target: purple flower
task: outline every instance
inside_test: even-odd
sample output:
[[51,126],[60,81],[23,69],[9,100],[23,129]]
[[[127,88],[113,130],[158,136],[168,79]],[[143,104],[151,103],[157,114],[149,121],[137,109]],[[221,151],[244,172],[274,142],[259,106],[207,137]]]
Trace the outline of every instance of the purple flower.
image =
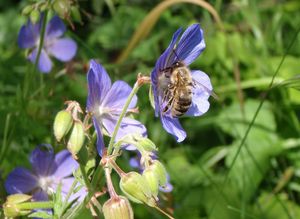
[[[92,115],[93,123],[96,130],[97,136],[97,148],[100,156],[102,156],[104,145],[102,131],[110,136],[112,135],[118,119],[124,106],[127,99],[132,90],[132,89],[126,82],[122,81],[117,81],[112,84],[110,78],[104,68],[94,60],[90,60],[90,68],[87,75],[88,83],[88,88],[87,109]],[[143,124],[138,121],[128,117],[124,117],[121,124],[117,134],[116,139],[118,139],[128,134],[132,134],[137,133],[146,136],[146,129]],[[128,112],[134,112],[137,102],[137,96],[134,96],[128,108]],[[127,149],[133,149],[130,145]]]
[[[69,61],[74,57],[76,53],[77,47],[76,43],[72,39],[66,38],[60,38],[66,30],[66,28],[62,20],[58,16],[54,16],[49,22],[46,27],[43,45],[38,63],[38,67],[41,72],[46,73],[50,72],[52,67],[52,63],[48,55],[53,56],[57,59],[63,62]],[[40,41],[40,33],[42,25],[43,15],[41,18],[35,25],[29,19],[27,24],[22,26],[19,33],[18,40],[18,44],[20,48],[27,49],[31,49],[28,58],[32,63],[35,63],[38,52],[38,49]]]
[[[186,138],[186,133],[180,124],[178,118],[171,115],[171,110],[165,111],[166,105],[170,104],[170,99],[166,98],[166,91],[170,86],[170,77],[166,77],[165,72],[177,63],[179,62],[188,67],[201,53],[205,49],[205,44],[203,36],[203,32],[199,24],[193,24],[186,29],[177,43],[178,38],[182,31],[181,28],[176,31],[168,47],[157,61],[155,67],[152,72],[151,76],[155,105],[155,115],[160,117],[163,126],[166,131],[174,136],[179,143]],[[191,105],[185,115],[190,116],[202,116],[209,108],[209,104],[208,99],[212,92],[212,86],[209,77],[203,72],[199,70],[193,71],[192,69],[191,76],[193,81],[191,90],[192,92],[192,96]],[[175,86],[179,86],[176,83]]]
[[[20,167],[15,168],[8,176],[5,185],[6,190],[9,194],[24,193],[29,194],[33,196],[33,200],[38,201],[44,201],[48,200],[48,195],[55,193],[59,184],[61,184],[62,194],[64,198],[68,192],[75,179],[75,178],[71,176],[74,170],[78,169],[78,164],[72,157],[70,153],[66,150],[61,151],[55,155],[52,146],[44,144],[37,146],[35,150],[32,151],[30,158],[30,162],[32,166],[32,170],[30,171],[24,168]],[[71,201],[77,198],[81,200],[85,197],[86,193],[85,188],[82,188],[76,193],[71,196],[70,201]]]

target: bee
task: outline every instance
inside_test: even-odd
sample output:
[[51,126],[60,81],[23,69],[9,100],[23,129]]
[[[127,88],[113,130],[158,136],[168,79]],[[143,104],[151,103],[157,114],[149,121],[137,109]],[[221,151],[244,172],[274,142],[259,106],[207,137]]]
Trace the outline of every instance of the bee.
[[163,113],[171,112],[172,117],[179,117],[183,115],[187,112],[190,107],[192,103],[192,89],[194,85],[190,70],[188,68],[182,61],[176,61],[173,65],[163,70],[163,75],[164,79],[163,80],[167,81],[164,87],[165,87],[163,97],[163,103],[165,103],[165,106],[163,106]]
[[[177,118],[183,115],[188,111],[192,104],[193,90],[196,86],[200,86],[204,90],[211,95],[216,99],[218,99],[217,95],[207,87],[197,81],[193,80],[192,75],[190,70],[182,60],[181,62],[178,58],[176,59],[180,61],[175,61],[172,65],[162,70],[160,70],[162,74],[159,77],[159,83],[161,88],[163,92],[162,105],[161,107],[163,114],[170,112],[172,117]],[[175,55],[177,56],[174,50]]]

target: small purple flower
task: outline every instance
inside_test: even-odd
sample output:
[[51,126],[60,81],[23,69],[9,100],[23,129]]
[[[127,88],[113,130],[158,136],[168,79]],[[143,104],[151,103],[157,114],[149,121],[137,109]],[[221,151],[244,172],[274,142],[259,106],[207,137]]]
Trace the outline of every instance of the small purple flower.
[[[132,89],[126,82],[122,81],[117,81],[112,84],[109,76],[104,68],[94,60],[90,60],[90,66],[87,77],[88,83],[88,87],[87,110],[92,114],[92,118],[94,126],[96,130],[97,136],[97,148],[100,156],[102,156],[104,145],[102,131],[106,132],[110,137],[113,132],[119,117],[127,99],[132,90]],[[138,121],[128,117],[124,117],[121,124],[116,137],[118,139],[128,134],[132,134],[137,133],[146,136],[146,129],[143,124]],[[134,112],[137,102],[137,96],[134,97],[129,105],[127,112]],[[127,149],[133,149],[131,145]]]
[[[20,167],[15,168],[8,176],[5,185],[6,191],[10,194],[23,193],[32,195],[34,201],[44,201],[48,200],[48,195],[55,193],[59,184],[61,184],[62,194],[64,198],[68,192],[75,179],[75,178],[71,176],[74,170],[78,169],[78,164],[72,157],[70,153],[66,150],[61,151],[55,155],[52,146],[44,144],[37,146],[35,150],[32,151],[30,158],[30,162],[32,166],[32,172],[24,168]],[[81,188],[78,192],[74,194],[70,197],[70,201],[76,199],[83,200],[86,194],[85,188]]]
[[[170,110],[164,113],[164,108],[168,103],[168,99],[164,98],[166,89],[170,83],[164,74],[166,69],[172,67],[175,63],[180,62],[188,67],[201,53],[205,49],[205,44],[203,36],[203,32],[199,24],[193,24],[186,29],[177,43],[178,38],[182,31],[181,28],[176,31],[168,47],[157,61],[155,67],[151,73],[151,77],[153,90],[155,105],[155,115],[160,117],[163,126],[166,131],[174,136],[178,142],[182,142],[186,137],[186,133],[180,124],[178,118],[172,116]],[[212,86],[209,77],[203,72],[199,70],[191,70],[191,76],[193,80],[192,93],[192,100],[191,105],[185,115],[190,116],[202,116],[209,108],[209,104],[208,99],[212,92]]]
[[[60,38],[66,30],[66,28],[62,20],[58,16],[54,16],[49,22],[46,27],[43,45],[38,63],[38,67],[41,72],[46,73],[50,72],[52,67],[52,63],[48,55],[53,56],[57,59],[63,62],[69,61],[74,57],[76,53],[77,47],[76,43],[72,39],[66,38]],[[27,49],[31,49],[28,58],[34,64],[38,53],[38,49],[40,41],[40,33],[42,25],[42,14],[40,20],[35,24],[28,20],[27,24],[22,26],[19,33],[18,38],[18,44],[20,48]]]

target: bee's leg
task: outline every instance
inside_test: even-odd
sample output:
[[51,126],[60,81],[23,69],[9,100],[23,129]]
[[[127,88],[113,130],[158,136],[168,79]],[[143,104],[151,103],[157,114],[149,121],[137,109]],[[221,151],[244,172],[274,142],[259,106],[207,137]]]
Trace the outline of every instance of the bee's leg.
[[168,112],[170,103],[173,101],[173,97],[170,98],[170,90],[166,90],[163,98],[162,103],[163,105],[166,101],[167,102],[162,110],[163,114],[167,113]]

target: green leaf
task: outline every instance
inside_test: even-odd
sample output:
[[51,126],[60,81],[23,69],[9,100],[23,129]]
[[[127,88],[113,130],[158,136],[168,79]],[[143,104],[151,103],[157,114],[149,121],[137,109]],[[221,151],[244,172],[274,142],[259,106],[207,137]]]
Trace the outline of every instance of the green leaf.
[[53,211],[54,209],[54,215],[61,215],[64,209],[63,208],[64,204],[63,206],[62,193],[61,195],[62,189],[62,185],[60,182],[59,184],[53,198],[54,202],[54,206]]
[[[259,104],[259,101],[255,100],[247,100],[244,104],[243,109],[244,107],[244,115],[242,112],[240,105],[236,102],[231,105],[221,112],[218,119],[218,126],[220,126],[223,131],[231,135],[236,138],[241,138],[245,133],[250,123]],[[274,133],[276,129],[276,125],[274,116],[272,110],[271,104],[269,102],[265,101],[256,119],[254,124],[251,129],[250,134],[257,131],[259,132],[261,131],[270,133]]]
[[[245,200],[249,201],[257,191],[260,184],[264,178],[267,172],[270,168],[270,162],[271,158],[277,155],[284,150],[281,145],[279,140],[276,135],[272,135],[262,132],[255,137],[253,136],[247,140],[241,149],[230,172],[230,180],[233,185],[235,185],[237,190],[243,198]],[[227,167],[230,167],[237,153],[240,146],[240,141],[236,141],[230,148],[229,153],[225,161]]]
[[31,218],[33,217],[38,218],[53,218],[53,215],[51,215],[45,211],[37,211],[39,212],[35,212],[27,216]]
[[[300,207],[295,203],[291,201],[287,198],[286,194],[281,194],[277,195],[277,199],[274,195],[263,192],[260,196],[257,201],[256,210],[258,212],[263,212],[263,213],[262,217],[266,219],[283,219],[300,218]],[[259,210],[257,206],[259,206]]]

